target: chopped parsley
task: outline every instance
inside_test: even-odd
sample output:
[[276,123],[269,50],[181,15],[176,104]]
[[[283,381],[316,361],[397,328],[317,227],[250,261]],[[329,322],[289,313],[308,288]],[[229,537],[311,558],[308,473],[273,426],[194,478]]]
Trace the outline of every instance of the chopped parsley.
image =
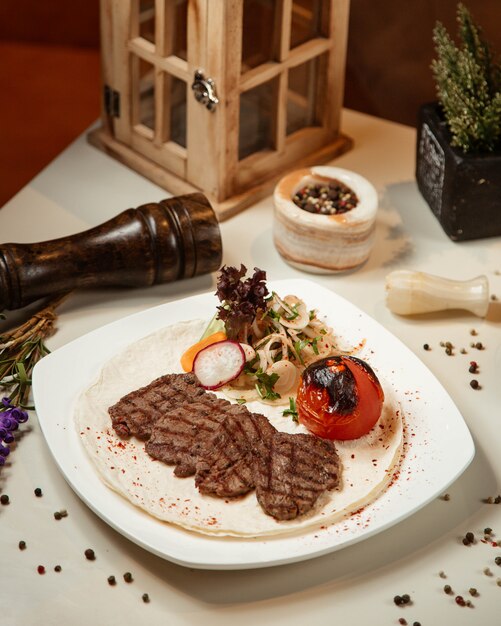
[[278,399],[282,396],[273,390],[273,388],[279,377],[279,375],[275,373],[270,375],[264,372],[260,368],[255,372],[255,376],[257,380],[255,387],[261,399],[272,400]]
[[295,319],[299,316],[299,312],[297,309],[297,304],[294,304],[291,308],[291,313],[284,316],[286,320],[291,321]]
[[319,352],[317,344],[318,340],[318,337],[315,337],[310,343],[315,354],[315,355],[319,355]]
[[289,397],[289,409],[285,409],[283,412],[283,416],[290,416],[295,423],[298,423],[298,413],[296,407],[295,401],[293,397]]

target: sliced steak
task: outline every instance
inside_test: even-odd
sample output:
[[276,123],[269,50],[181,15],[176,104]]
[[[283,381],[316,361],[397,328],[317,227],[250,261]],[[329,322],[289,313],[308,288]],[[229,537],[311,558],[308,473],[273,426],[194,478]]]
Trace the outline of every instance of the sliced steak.
[[211,445],[214,434],[227,419],[234,416],[238,421],[245,418],[250,414],[245,407],[238,405],[232,405],[229,401],[218,398],[213,394],[207,392],[199,396],[192,402],[186,399],[182,400],[176,408],[172,408],[157,420],[151,432],[151,436],[145,447],[147,453],[154,458],[162,461],[167,464],[176,466],[174,472],[177,477],[185,477],[195,474],[196,464],[202,450]]
[[216,430],[209,445],[200,449],[195,482],[201,493],[220,497],[232,497],[244,495],[255,487],[258,501],[265,512],[278,520],[290,520],[306,513],[314,506],[321,494],[336,487],[339,482],[340,464],[334,443],[308,434],[289,434],[278,432],[262,414],[228,415]]
[[108,409],[113,428],[120,437],[125,438],[133,435],[142,440],[147,440],[150,436],[152,427],[161,416],[171,409],[181,405],[185,402],[194,401],[206,393],[194,375],[190,374],[170,374],[158,378],[146,386],[129,393]]
[[312,508],[323,493],[336,487],[339,482],[340,462],[333,442],[321,439],[309,434],[289,434],[277,432],[271,440],[271,446],[259,446],[257,451],[254,476],[257,499],[264,511],[278,520],[290,520],[306,513]]
[[125,396],[109,409],[113,427],[120,437],[134,436],[147,441],[145,448],[149,455],[175,467],[174,473],[179,477],[195,475],[195,482],[201,494],[227,498],[242,496],[255,488],[258,501],[265,512],[278,520],[291,520],[309,511],[325,491],[332,489],[339,483],[340,464],[334,443],[308,434],[288,434],[277,431],[264,415],[249,412],[245,406],[233,404],[203,389],[193,374],[171,374],[159,378],[148,385]]
[[267,447],[271,445],[271,440],[277,432],[264,415],[252,414],[247,411],[228,415],[216,430],[212,439],[204,448],[199,451],[199,458],[196,468],[195,484],[202,494],[223,497],[234,497],[246,494],[255,487],[255,471],[256,457],[255,450],[261,446]]

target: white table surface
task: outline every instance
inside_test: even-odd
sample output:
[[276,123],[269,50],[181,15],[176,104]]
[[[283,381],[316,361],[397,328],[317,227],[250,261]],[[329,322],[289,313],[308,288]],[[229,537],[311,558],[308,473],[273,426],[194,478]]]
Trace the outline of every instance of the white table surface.
[[[501,298],[501,238],[455,244],[447,238],[417,190],[414,175],[415,130],[345,110],[342,131],[354,138],[355,147],[335,164],[359,172],[376,184],[380,197],[375,248],[368,262],[355,273],[317,278],[287,266],[272,244],[272,201],[270,196],[221,225],[225,264],[266,268],[269,279],[310,277],[347,298],[394,333],[419,356],[443,384],[463,414],[475,440],[476,454],[470,468],[449,488],[450,501],[436,500],[405,521],[374,537],[333,554],[297,564],[247,571],[205,571],[185,569],[148,553],[110,529],[78,499],[59,472],[32,413],[21,440],[0,473],[0,490],[10,496],[11,504],[0,507],[1,566],[0,571],[0,624],[7,626],[56,625],[128,625],[143,621],[149,625],[318,624],[397,624],[402,616],[410,624],[501,624],[501,567],[494,562],[501,549],[480,542],[465,548],[460,539],[471,530],[479,540],[488,526],[501,543],[501,505],[486,505],[481,499],[501,492],[501,302],[492,302],[486,320],[462,312],[430,314],[419,318],[396,317],[384,305],[384,277],[395,268],[412,268],[459,280],[487,274],[492,292]],[[85,230],[132,206],[163,198],[169,194],[87,144],[83,135],[0,210],[0,241],[29,242],[47,240]],[[58,331],[47,343],[52,350],[101,325],[153,305],[213,289],[216,276],[207,276],[148,289],[75,292],[59,309]],[[469,359],[479,361],[481,390],[470,389]],[[468,355],[445,356],[440,340],[469,348]],[[470,351],[470,329],[475,328],[486,350]],[[394,605],[393,596],[405,593],[412,597],[412,604],[402,609]],[[458,593],[472,600],[474,608],[459,607],[453,599]],[[69,517],[55,522],[53,511],[66,509]],[[90,546],[98,558],[88,562],[82,554]],[[135,581],[126,585],[121,576],[129,570]],[[110,587],[106,580],[111,573],[117,577],[117,587]],[[445,595],[443,584],[451,584],[455,595]],[[36,499],[32,490],[41,486],[44,497]],[[468,595],[470,586],[479,590],[476,599]],[[46,565],[46,575],[37,574],[37,565]],[[26,540],[27,550],[19,551],[18,540]],[[144,605],[140,596],[148,592],[151,602]],[[60,574],[52,571],[55,564],[63,566]],[[433,350],[425,351],[422,344],[429,343]]]

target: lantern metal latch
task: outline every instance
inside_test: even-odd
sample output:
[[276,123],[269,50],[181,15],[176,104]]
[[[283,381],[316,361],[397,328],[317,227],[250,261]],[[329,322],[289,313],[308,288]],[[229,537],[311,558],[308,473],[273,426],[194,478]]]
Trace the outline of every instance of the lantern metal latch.
[[208,77],[206,78],[201,70],[196,70],[194,76],[194,81],[192,85],[192,90],[197,101],[205,105],[208,110],[213,111],[219,102],[219,101],[216,95],[214,80]]

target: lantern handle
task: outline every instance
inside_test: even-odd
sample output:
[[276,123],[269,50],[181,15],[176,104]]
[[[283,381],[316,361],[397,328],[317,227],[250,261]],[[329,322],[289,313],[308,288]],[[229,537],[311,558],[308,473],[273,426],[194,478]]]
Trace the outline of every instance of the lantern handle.
[[219,100],[216,95],[215,84],[213,79],[209,77],[205,78],[203,71],[199,69],[194,72],[194,81],[191,87],[194,93],[196,100],[202,104],[204,104],[209,111],[213,111],[219,102]]

